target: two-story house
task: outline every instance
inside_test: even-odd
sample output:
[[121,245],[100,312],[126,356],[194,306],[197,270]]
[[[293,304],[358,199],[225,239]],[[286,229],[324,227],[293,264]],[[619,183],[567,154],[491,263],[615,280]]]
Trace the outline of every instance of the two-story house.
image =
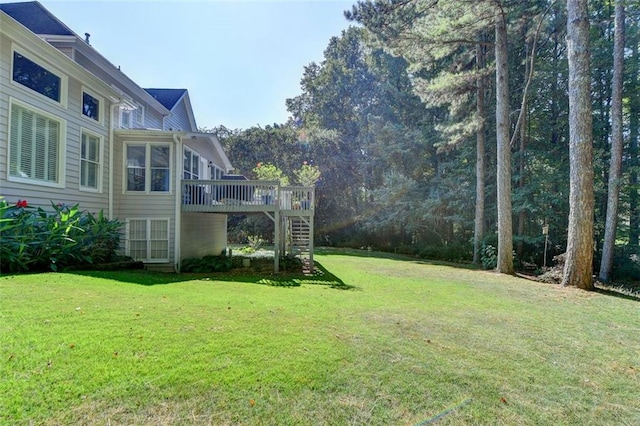
[[227,214],[266,214],[275,224],[274,244],[276,272],[280,253],[303,254],[313,268],[313,229],[314,189],[310,187],[282,187],[276,182],[240,181],[228,174],[233,168],[215,135],[198,132],[188,93],[185,89],[142,88],[93,48],[87,38],[81,38],[38,2],[0,4],[0,195],[10,202],[25,199],[32,205],[48,208],[52,203],[80,204],[81,208],[95,212],[102,210],[123,223],[124,253],[157,268],[179,270],[180,259],[220,253],[227,247]]
[[37,2],[0,4],[0,193],[8,202],[26,198],[30,205],[50,207],[50,201],[77,204],[90,211],[102,211],[126,224],[123,234],[124,248],[127,254],[146,263],[174,267],[181,258],[219,253],[226,247],[226,214],[200,214],[181,211],[182,199],[180,195],[182,179],[219,179],[233,168],[214,135],[198,133],[187,89],[143,89]]

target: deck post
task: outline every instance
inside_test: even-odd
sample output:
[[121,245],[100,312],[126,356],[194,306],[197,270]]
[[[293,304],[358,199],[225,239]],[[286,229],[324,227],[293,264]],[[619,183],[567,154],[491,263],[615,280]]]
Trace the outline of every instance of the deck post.
[[280,220],[281,222],[280,213],[280,202],[279,185],[276,194],[275,204],[274,221],[274,273],[278,273],[279,271],[280,243]]

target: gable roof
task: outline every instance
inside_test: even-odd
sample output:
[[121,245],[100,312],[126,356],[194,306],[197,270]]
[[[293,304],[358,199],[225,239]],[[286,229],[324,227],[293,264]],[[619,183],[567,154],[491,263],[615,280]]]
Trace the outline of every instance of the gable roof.
[[58,35],[71,36],[75,35],[71,30],[47,10],[37,1],[31,2],[9,3],[0,4],[0,9],[17,21],[36,34]]
[[120,84],[110,86],[116,87],[121,86],[116,90],[123,96],[125,91],[136,95],[151,108],[164,116],[168,115],[170,111],[126,75],[85,41],[81,38],[37,1],[31,2],[7,3],[0,3],[0,10],[5,14],[50,44],[56,44],[63,37],[65,43],[70,43],[93,63],[114,78]]
[[184,95],[188,91],[185,89],[171,89],[149,88],[143,89],[147,92],[163,105],[163,106],[169,110],[171,110],[176,104]]

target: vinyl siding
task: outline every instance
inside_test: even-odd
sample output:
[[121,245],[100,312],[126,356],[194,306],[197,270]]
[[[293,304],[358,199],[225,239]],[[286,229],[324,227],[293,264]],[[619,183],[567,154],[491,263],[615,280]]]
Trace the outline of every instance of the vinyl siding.
[[198,129],[192,129],[190,123],[186,106],[183,98],[180,102],[177,103],[171,111],[170,116],[165,119],[165,130],[186,131],[191,131],[195,132]]
[[[117,136],[114,148],[114,216],[123,223],[128,219],[136,218],[140,219],[145,218],[169,218],[169,264],[175,264],[174,253],[176,234],[175,201],[176,197],[175,172],[175,145],[170,137],[159,137],[127,138],[125,141]],[[170,181],[170,193],[139,194],[124,191],[125,161],[125,153],[124,148],[126,143],[146,143],[148,142],[166,143],[172,146]],[[127,235],[125,235],[122,242],[124,248]]]
[[[2,34],[0,41],[0,85],[3,89],[0,93],[0,194],[9,202],[14,202],[20,199],[26,199],[30,205],[51,209],[51,202],[71,204],[79,203],[81,209],[95,212],[108,209],[107,177],[109,168],[108,159],[108,116],[103,125],[81,115],[81,99],[82,83],[67,73],[67,103],[66,107],[50,100],[39,94],[12,82],[11,77],[11,41]],[[10,99],[22,101],[21,107],[32,108],[36,111],[41,110],[56,117],[64,125],[61,137],[62,148],[59,153],[63,158],[63,188],[44,186],[37,183],[14,182],[8,179],[7,163],[9,129]],[[101,161],[103,170],[102,193],[80,191],[79,184],[80,156],[80,142],[81,128],[86,128],[103,139],[103,146]],[[36,56],[32,57],[42,66],[50,68],[45,59]],[[104,102],[103,108],[108,109],[108,105]],[[29,50],[22,49],[27,55]]]
[[[118,87],[123,91],[127,92],[128,96],[133,96],[133,100],[144,107],[144,122],[141,126],[132,119],[132,125],[152,129],[163,129],[163,116],[150,107],[146,101],[138,97],[134,96],[123,87],[120,84],[113,76],[91,62],[83,55],[77,52],[76,53],[75,58],[77,63],[109,84]],[[115,70],[113,72],[121,72]]]
[[181,227],[181,258],[200,257],[207,255],[219,255],[226,248],[227,242],[227,216],[218,214],[196,213],[190,213],[186,212],[182,214]]

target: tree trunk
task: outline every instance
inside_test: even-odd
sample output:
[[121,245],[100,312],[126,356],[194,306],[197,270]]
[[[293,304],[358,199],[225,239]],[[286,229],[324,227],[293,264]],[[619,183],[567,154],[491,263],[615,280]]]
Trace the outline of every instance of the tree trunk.
[[593,290],[593,264],[594,187],[592,116],[590,88],[589,20],[586,0],[567,0],[567,44],[569,72],[569,117],[570,139],[569,143],[570,165],[570,192],[569,199],[570,205],[567,248],[562,284],[589,290]]
[[640,95],[638,92],[638,65],[639,59],[638,44],[640,41],[638,38],[638,29],[634,28],[632,34],[631,46],[632,52],[631,56],[630,79],[630,84],[628,88],[629,98],[629,151],[628,166],[630,171],[629,194],[630,225],[629,232],[629,245],[638,247],[640,237],[640,206],[638,194],[638,175],[637,171],[638,159],[638,139],[640,123],[639,117],[640,113]]
[[485,195],[485,120],[486,116],[485,111],[485,89],[484,78],[482,74],[485,64],[485,51],[483,45],[479,43],[476,47],[476,52],[477,70],[479,74],[476,80],[476,102],[478,125],[476,133],[476,199],[475,210],[474,233],[474,248],[473,263],[476,264],[480,263],[480,253],[483,237],[484,239],[484,217]]
[[497,272],[509,274],[513,274],[514,270],[513,263],[513,242],[511,188],[511,152],[510,148],[509,107],[508,60],[506,18],[504,11],[500,8],[497,12],[495,27],[496,92],[496,128],[497,150],[497,196],[498,218],[498,249]]
[[617,223],[623,148],[623,114],[622,101],[625,33],[624,22],[624,0],[615,0],[615,23],[613,73],[612,86],[611,121],[612,125],[611,134],[611,150],[606,217],[604,241],[600,268],[599,279],[604,282],[609,282],[613,263]]
[[[518,162],[518,172],[519,176],[518,181],[518,188],[524,191],[525,183],[525,169],[526,165],[525,160],[526,142],[526,134],[527,118],[526,105],[524,105],[525,110],[520,132],[520,142]],[[518,241],[516,249],[516,252],[520,259],[522,259],[524,248],[524,238],[527,215],[527,210],[521,207],[518,216],[518,222],[517,229]]]

